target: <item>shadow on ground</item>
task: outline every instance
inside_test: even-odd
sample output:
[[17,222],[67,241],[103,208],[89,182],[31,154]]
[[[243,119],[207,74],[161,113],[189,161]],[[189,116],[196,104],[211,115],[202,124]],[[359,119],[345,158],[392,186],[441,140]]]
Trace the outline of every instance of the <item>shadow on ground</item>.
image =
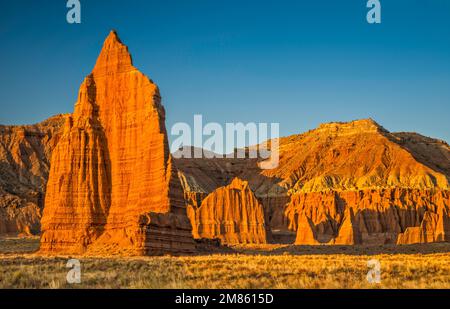
[[[368,255],[375,255],[386,254],[390,255],[399,254],[427,254],[450,253],[450,243],[432,243],[428,244],[396,245],[368,246],[359,245],[351,246],[337,246],[323,245],[313,246],[297,245],[275,244],[222,246],[217,241],[201,241],[196,243],[198,252],[195,256],[205,256],[213,254],[232,254],[255,255],[334,255],[338,254],[359,256]],[[15,238],[0,238],[0,254],[28,254],[35,253],[39,248],[39,237]]]
[[348,255],[369,255],[392,254],[425,254],[450,253],[450,243],[432,243],[428,244],[398,245],[366,246],[361,245],[347,246],[323,245],[314,246],[296,245],[241,245],[232,247],[235,253],[255,255],[329,255],[341,254]]

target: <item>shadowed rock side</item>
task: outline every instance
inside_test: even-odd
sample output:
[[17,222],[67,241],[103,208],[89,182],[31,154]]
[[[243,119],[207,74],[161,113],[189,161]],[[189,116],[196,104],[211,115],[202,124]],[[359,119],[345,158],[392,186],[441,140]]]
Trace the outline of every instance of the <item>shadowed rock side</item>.
[[[331,192],[298,193],[293,196],[287,208],[286,213],[290,220],[291,224],[290,228],[297,231],[296,244],[312,245],[317,244],[342,244],[349,245],[358,243],[376,245],[394,243],[404,244],[425,242],[450,241],[448,225],[449,220],[448,211],[450,207],[450,193],[446,191],[438,191],[396,188],[394,189]],[[306,231],[315,237],[302,237],[309,226],[311,231]],[[434,236],[422,237],[419,230]],[[305,225],[306,219],[311,224]]]
[[400,234],[397,241],[397,244],[430,243],[433,242],[450,242],[450,217],[447,210],[441,206],[436,214],[430,211],[426,211],[419,227],[408,227],[405,232]]
[[[333,223],[327,221],[326,219],[318,224],[317,225],[309,214],[307,209],[303,209],[298,216],[298,222],[296,227],[297,233],[295,244],[302,245],[317,245],[322,244],[345,245],[354,245],[362,243],[362,237],[360,232],[355,223],[355,217],[352,208],[346,208],[345,212],[340,216],[341,222],[337,225],[335,220]],[[295,218],[291,220],[294,222]]]
[[220,239],[222,244],[240,244],[244,243],[261,244],[266,243],[266,235],[263,208],[250,189],[247,182],[236,178],[229,185],[217,189],[203,199],[200,206],[191,205],[188,209],[189,216],[192,224],[194,237],[198,239],[206,238],[209,239]]
[[40,220],[44,202],[45,186],[47,182],[50,165],[50,155],[58,140],[60,135],[59,131],[64,122],[65,115],[57,115],[39,124],[22,126],[0,126],[0,235],[38,235],[40,231]]
[[362,243],[362,236],[360,231],[355,223],[355,217],[352,208],[347,208],[345,212],[343,217],[343,221],[340,226],[336,237],[333,239],[332,244],[339,245],[353,245]]
[[138,255],[172,253],[188,253],[194,251],[194,243],[191,233],[191,226],[186,213],[181,185],[173,171],[164,122],[165,114],[157,86],[133,66],[127,47],[123,45],[115,32],[111,32],[105,42],[94,69],[81,85],[74,113],[66,122],[62,136],[53,153],[42,222],[41,252],[53,254],[129,254]]

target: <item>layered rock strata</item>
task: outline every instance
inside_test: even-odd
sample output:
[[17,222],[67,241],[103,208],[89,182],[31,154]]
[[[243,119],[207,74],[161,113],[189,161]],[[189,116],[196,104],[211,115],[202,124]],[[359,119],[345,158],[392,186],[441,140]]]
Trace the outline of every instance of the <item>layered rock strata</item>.
[[44,201],[45,188],[50,167],[50,159],[51,153],[59,139],[61,127],[65,119],[65,115],[57,115],[38,124],[22,126],[0,126],[0,235],[8,235],[12,236],[23,235],[38,235],[40,231],[40,222]]
[[266,243],[266,232],[263,207],[256,198],[248,185],[248,182],[236,178],[228,185],[217,189],[203,199],[200,206],[193,205],[189,207],[189,215],[193,228],[193,234],[196,239],[220,239],[222,244],[240,244],[244,243],[261,244]]

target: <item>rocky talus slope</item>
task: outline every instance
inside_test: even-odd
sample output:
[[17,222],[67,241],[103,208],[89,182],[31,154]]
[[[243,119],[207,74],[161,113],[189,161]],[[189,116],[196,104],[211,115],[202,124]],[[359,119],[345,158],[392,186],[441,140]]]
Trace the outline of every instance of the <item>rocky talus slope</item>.
[[45,206],[42,221],[41,252],[51,254],[126,254],[139,255],[173,253],[188,253],[194,251],[194,244],[184,202],[182,188],[172,164],[164,121],[165,113],[157,86],[134,67],[128,49],[120,40],[115,32],[111,32],[105,42],[94,69],[81,85],[74,113],[65,122],[63,133],[52,154],[50,171],[45,199]]

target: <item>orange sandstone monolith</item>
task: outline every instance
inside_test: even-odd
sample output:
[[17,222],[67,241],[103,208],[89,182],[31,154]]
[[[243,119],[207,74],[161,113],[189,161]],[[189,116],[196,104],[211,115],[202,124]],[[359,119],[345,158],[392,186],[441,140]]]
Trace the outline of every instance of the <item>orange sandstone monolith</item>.
[[95,254],[100,255],[123,254],[140,255],[174,253],[188,253],[194,251],[194,243],[191,233],[191,226],[186,214],[181,185],[174,172],[165,127],[165,114],[158,88],[152,81],[134,67],[128,49],[119,39],[116,32],[112,31],[104,43],[102,51],[92,72],[81,85],[74,113],[66,122],[63,134],[53,153],[42,222],[41,252],[52,254]]

